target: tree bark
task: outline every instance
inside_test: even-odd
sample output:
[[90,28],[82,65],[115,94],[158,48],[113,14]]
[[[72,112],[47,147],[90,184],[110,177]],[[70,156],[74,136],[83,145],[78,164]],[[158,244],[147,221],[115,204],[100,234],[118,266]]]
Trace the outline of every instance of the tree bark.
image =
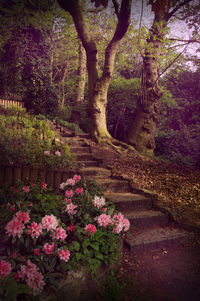
[[79,63],[77,75],[78,76],[77,83],[77,91],[75,100],[75,104],[71,114],[71,121],[79,125],[80,121],[82,108],[84,101],[84,95],[86,76],[86,53],[81,41],[79,39]]
[[143,71],[141,89],[141,96],[136,108],[131,129],[128,135],[128,143],[134,146],[135,149],[140,152],[147,155],[153,155],[155,147],[155,135],[160,113],[160,109],[161,105],[160,100],[162,93],[158,83],[159,75],[159,65],[160,57],[163,45],[161,44],[166,33],[167,25],[168,20],[182,7],[192,0],[186,0],[182,2],[177,1],[176,6],[172,9],[173,5],[174,5],[172,0],[155,0],[157,1],[150,0],[149,2],[152,6],[152,10],[155,15],[153,24],[149,31],[149,37],[147,40],[147,45],[143,59]]
[[122,0],[121,6],[118,14],[118,23],[112,39],[108,45],[105,52],[105,59],[103,72],[101,77],[99,76],[98,63],[98,53],[95,41],[88,29],[85,22],[82,8],[79,1],[73,0],[58,0],[58,3],[66,10],[70,13],[74,21],[76,28],[78,34],[86,51],[87,60],[88,82],[88,97],[89,101],[88,108],[88,112],[91,123],[91,135],[99,141],[105,138],[111,139],[111,137],[107,129],[106,117],[107,95],[109,84],[113,73],[115,56],[120,44],[120,42],[127,30],[130,22],[131,0]]
[[153,24],[149,32],[149,37],[147,40],[147,45],[143,59],[143,71],[141,89],[141,95],[140,99],[137,104],[131,129],[128,135],[128,142],[135,147],[135,149],[144,154],[149,155],[153,155],[155,147],[155,137],[156,129],[160,113],[160,100],[162,93],[158,83],[159,71],[159,65],[160,57],[162,49],[162,42],[167,26],[167,21],[166,17],[169,11],[170,5],[166,0],[165,4],[162,0],[157,0],[152,6],[152,10],[154,11],[155,15]]

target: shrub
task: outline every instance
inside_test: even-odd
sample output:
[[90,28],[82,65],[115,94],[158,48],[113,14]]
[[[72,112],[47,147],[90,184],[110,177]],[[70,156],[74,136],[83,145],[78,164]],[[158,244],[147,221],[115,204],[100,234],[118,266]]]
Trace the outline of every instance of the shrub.
[[[128,220],[120,213],[115,212],[113,205],[106,202],[100,193],[97,197],[93,184],[83,181],[79,175],[73,175],[75,176],[60,185],[60,193],[56,195],[51,192],[45,183],[29,184],[31,183],[18,183],[14,187],[2,186],[0,192],[1,208],[0,213],[1,217],[0,230],[0,236],[2,244],[0,251],[0,282],[1,280],[0,296],[8,299],[4,300],[16,300],[18,293],[18,286],[26,284],[31,290],[33,294],[39,295],[45,285],[57,287],[57,279],[61,279],[69,270],[76,270],[84,266],[86,270],[94,275],[97,271],[101,264],[108,265],[117,261],[119,257],[119,244],[121,235],[128,230],[130,224]],[[6,284],[12,279],[17,290],[12,291]],[[26,292],[27,288],[23,286],[19,291]],[[12,299],[7,298],[12,293]],[[29,272],[32,268],[32,274]]]

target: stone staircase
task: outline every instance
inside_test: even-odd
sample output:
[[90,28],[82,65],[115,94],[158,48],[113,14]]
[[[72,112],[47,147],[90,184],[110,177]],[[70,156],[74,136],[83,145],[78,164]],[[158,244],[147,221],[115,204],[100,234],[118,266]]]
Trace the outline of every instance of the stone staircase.
[[124,240],[125,245],[132,251],[137,252],[169,247],[189,238],[192,237],[192,233],[182,229],[175,225],[168,215],[155,208],[151,197],[145,195],[137,192],[132,189],[128,181],[112,177],[111,171],[110,169],[101,167],[101,163],[100,160],[94,158],[88,140],[90,139],[90,135],[85,133],[77,134],[72,132],[65,127],[59,126],[53,123],[49,123],[50,127],[55,133],[55,139],[64,145],[68,144],[72,153],[76,154],[77,161],[80,167],[79,172],[80,175],[86,178],[96,180],[104,193],[105,198],[115,204],[117,210],[121,211],[130,221],[131,225],[130,234]]

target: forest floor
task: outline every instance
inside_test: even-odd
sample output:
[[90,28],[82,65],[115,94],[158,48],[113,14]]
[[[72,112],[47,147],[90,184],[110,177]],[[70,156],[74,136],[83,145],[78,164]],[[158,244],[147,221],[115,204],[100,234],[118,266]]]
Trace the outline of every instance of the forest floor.
[[112,169],[112,174],[116,176],[122,176],[133,181],[133,187],[137,189],[151,192],[154,197],[154,203],[160,207],[166,209],[173,217],[175,221],[190,228],[197,230],[197,233],[192,240],[180,244],[173,247],[156,250],[137,253],[131,253],[128,249],[124,248],[120,277],[120,283],[126,283],[126,291],[123,299],[117,298],[116,300],[135,301],[187,301],[191,300],[196,301],[200,301],[200,240],[199,236],[200,228],[200,169],[178,165],[171,163],[144,157],[133,151],[129,151],[118,153],[109,147],[94,146],[94,150],[100,157],[103,153],[104,164]]
[[103,158],[104,164],[110,167],[114,176],[121,176],[131,180],[133,188],[145,190],[150,192],[154,198],[155,205],[165,209],[173,216],[174,220],[182,224],[193,227],[197,227],[200,231],[200,169],[193,167],[178,165],[156,159],[151,159],[143,156],[136,152],[131,151],[127,151],[120,153],[117,152],[110,147],[103,148],[98,145],[94,146],[95,152],[103,154]]

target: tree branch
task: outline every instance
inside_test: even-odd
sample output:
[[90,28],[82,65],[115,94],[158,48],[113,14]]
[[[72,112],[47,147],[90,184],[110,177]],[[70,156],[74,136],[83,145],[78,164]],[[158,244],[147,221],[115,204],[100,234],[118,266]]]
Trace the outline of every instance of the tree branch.
[[120,12],[119,3],[116,1],[118,0],[112,0],[114,6],[115,12],[118,18],[119,18],[119,10]]
[[180,3],[170,12],[166,15],[166,21],[167,21],[181,8],[185,5],[190,3],[190,2],[194,0],[184,0],[184,1]]

